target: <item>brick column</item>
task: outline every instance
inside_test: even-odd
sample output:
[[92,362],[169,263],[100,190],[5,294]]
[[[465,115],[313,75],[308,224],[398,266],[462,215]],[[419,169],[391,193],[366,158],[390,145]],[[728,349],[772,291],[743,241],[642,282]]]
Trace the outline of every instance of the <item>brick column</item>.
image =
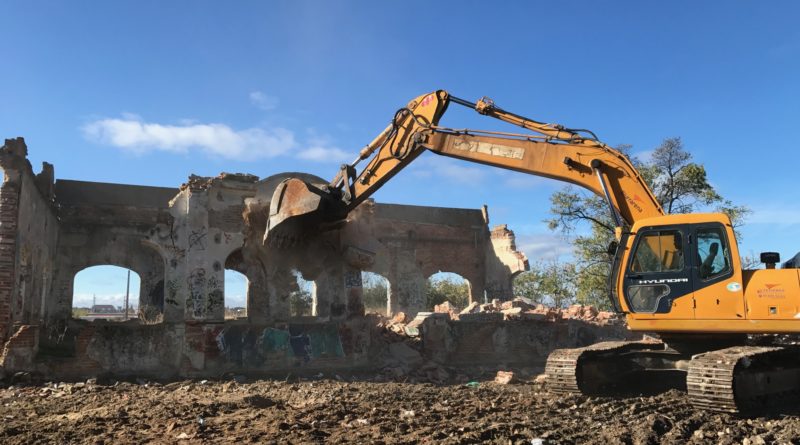
[[[20,188],[18,183],[8,180],[0,187],[0,342],[5,342],[11,334],[12,323],[11,310],[11,303],[15,285],[16,261],[16,248],[18,217],[18,205]],[[13,172],[6,170],[6,179]]]

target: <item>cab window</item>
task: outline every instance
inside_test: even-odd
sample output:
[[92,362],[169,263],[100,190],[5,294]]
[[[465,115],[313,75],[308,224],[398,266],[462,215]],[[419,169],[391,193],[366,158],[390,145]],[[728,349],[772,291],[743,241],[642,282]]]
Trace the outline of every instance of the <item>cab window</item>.
[[701,279],[710,279],[726,273],[730,270],[730,259],[729,249],[724,235],[721,228],[703,228],[697,230],[698,271]]
[[676,230],[666,230],[645,233],[641,237],[636,248],[631,265],[632,272],[660,272],[679,271],[684,268],[683,244],[681,231]]

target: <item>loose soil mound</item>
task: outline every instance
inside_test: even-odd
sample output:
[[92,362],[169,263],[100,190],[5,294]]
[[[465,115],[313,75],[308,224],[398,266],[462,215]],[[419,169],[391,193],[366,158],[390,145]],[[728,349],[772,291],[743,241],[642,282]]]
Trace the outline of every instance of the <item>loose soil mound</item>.
[[489,382],[443,385],[358,381],[304,380],[300,381],[261,381],[238,383],[234,381],[154,383],[119,383],[109,386],[90,384],[63,384],[0,388],[0,443],[210,443],[380,443],[391,444],[436,443],[482,443],[521,444],[542,443],[663,444],[708,443],[798,443],[800,418],[794,414],[767,418],[746,419],[694,410],[684,393],[674,391],[651,397],[617,399],[551,395],[538,384],[526,382],[505,385]]

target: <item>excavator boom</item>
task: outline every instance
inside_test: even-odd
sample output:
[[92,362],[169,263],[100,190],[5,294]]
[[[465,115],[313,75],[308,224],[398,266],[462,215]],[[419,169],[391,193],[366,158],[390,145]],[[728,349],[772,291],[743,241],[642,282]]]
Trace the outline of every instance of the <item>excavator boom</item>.
[[[269,222],[264,241],[281,245],[300,241],[304,235],[339,221],[426,150],[442,155],[573,183],[604,197],[618,226],[629,225],[644,218],[663,215],[663,210],[637,171],[624,154],[592,138],[581,136],[582,130],[572,130],[560,125],[542,123],[498,108],[491,100],[484,98],[475,103],[454,97],[441,90],[417,97],[396,112],[389,126],[364,148],[353,163],[344,165],[324,191],[298,179],[288,179],[278,187],[271,203]],[[451,103],[469,107],[484,115],[501,120],[534,132],[522,134],[439,127],[439,121]],[[367,164],[357,171],[358,164],[366,160]]]

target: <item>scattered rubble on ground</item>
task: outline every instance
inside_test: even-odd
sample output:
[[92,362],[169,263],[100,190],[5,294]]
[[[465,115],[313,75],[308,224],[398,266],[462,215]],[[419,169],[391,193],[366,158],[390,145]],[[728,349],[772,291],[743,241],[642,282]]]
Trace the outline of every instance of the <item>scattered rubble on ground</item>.
[[541,385],[525,380],[503,384],[492,383],[490,375],[463,383],[451,382],[447,384],[376,382],[369,376],[347,376],[299,379],[290,375],[285,379],[239,383],[233,380],[154,382],[55,383],[0,387],[0,442],[5,444],[50,443],[87,443],[98,444],[164,442],[188,444],[211,443],[436,443],[448,444],[467,443],[530,444],[537,438],[544,444],[580,443],[593,444],[732,444],[795,443],[800,435],[800,422],[795,416],[747,419],[695,410],[684,393],[673,391],[652,397],[608,398],[548,394]]

